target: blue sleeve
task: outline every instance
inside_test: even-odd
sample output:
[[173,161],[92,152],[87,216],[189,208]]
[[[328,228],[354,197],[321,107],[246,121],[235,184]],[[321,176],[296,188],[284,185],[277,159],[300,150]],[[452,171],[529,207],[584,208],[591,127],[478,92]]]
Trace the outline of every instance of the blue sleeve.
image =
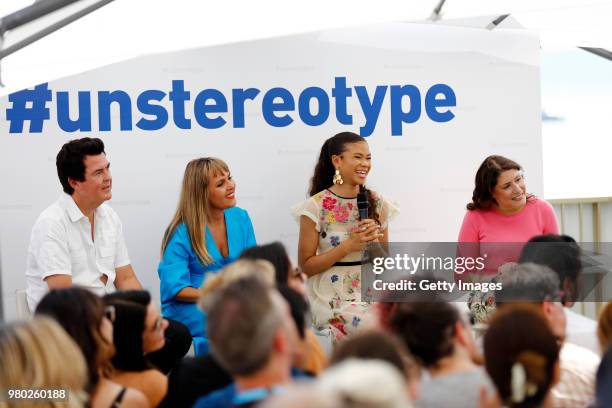
[[250,218],[247,211],[243,209],[244,213],[244,219],[243,224],[245,228],[245,249],[257,245],[254,230],[251,219]]
[[160,281],[160,290],[161,302],[171,301],[181,289],[191,286],[189,263],[190,258],[193,252],[185,224],[181,224],[176,228],[165,249],[158,267],[158,273]]

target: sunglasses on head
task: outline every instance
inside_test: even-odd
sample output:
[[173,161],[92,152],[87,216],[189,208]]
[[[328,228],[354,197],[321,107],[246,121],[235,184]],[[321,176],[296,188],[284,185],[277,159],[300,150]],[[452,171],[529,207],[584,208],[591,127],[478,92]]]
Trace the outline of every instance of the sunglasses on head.
[[108,305],[110,306],[106,306],[104,310],[104,317],[105,317],[111,321],[113,323],[115,322],[116,316],[116,310],[114,306],[112,305]]

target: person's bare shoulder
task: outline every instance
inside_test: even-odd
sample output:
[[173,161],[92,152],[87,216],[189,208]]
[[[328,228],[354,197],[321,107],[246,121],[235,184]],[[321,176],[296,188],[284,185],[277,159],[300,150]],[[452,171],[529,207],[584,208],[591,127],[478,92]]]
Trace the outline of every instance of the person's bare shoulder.
[[168,380],[166,376],[159,371],[155,369],[151,369],[145,371],[141,373],[142,375],[143,384],[147,384],[147,395],[152,406],[157,406],[162,401],[165,396],[167,392]]
[[149,401],[143,392],[133,388],[128,388],[125,394],[122,402],[120,405],[121,408],[146,408],[150,407]]

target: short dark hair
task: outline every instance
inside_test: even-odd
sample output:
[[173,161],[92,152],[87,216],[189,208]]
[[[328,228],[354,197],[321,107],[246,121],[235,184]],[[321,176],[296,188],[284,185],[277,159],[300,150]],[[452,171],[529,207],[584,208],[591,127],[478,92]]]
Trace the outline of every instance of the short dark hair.
[[56,158],[56,164],[58,176],[63,188],[63,191],[71,196],[74,190],[70,185],[68,179],[70,178],[74,180],[81,181],[85,181],[85,163],[84,165],[85,156],[93,156],[105,154],[104,145],[101,139],[85,137],[85,138],[73,140],[63,145]]
[[245,249],[241,254],[239,258],[242,259],[256,260],[261,259],[269,261],[275,267],[275,276],[277,284],[288,284],[289,274],[290,260],[285,247],[281,242],[276,241],[265,245],[259,245]]
[[151,302],[150,294],[146,291],[140,290],[132,290],[128,291],[118,291],[108,295],[103,298],[106,305],[115,307],[115,318],[113,324],[113,339],[116,349],[116,353],[112,360],[113,366],[118,369],[125,371],[143,371],[152,367],[145,358],[142,342],[148,306]]
[[442,358],[451,355],[454,351],[454,344],[455,326],[457,322],[462,322],[459,310],[453,305],[447,302],[413,302],[399,303],[390,320],[389,325],[391,330],[402,339],[412,355],[421,362],[423,366],[430,367],[434,365]]
[[340,343],[333,351],[330,361],[330,365],[334,365],[351,358],[367,360],[380,360],[385,361],[396,367],[399,371],[405,374],[409,374],[409,368],[414,368],[415,364],[411,361],[411,357],[404,344],[394,335],[390,333],[382,331],[368,330],[356,333]]
[[277,288],[278,291],[288,304],[290,309],[291,315],[297,328],[300,339],[304,340],[306,333],[307,321],[309,314],[309,306],[303,295],[286,285],[279,285]]
[[571,293],[564,293],[564,301],[576,301],[579,295],[579,280],[582,270],[581,253],[581,249],[573,238],[567,235],[557,235],[549,234],[547,235],[540,235],[533,237],[526,243],[521,252],[519,259],[519,263],[525,263],[529,262],[550,267],[559,276],[560,290],[566,290],[565,283],[569,283]]

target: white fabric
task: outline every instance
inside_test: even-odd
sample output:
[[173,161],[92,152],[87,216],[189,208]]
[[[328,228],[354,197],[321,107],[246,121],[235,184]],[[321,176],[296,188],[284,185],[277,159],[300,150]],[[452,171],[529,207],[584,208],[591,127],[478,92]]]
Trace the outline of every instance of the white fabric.
[[560,360],[560,381],[551,389],[552,397],[552,406],[555,408],[566,408],[585,407],[592,403],[595,391],[595,387],[596,373],[600,363],[600,357],[593,352],[583,347],[565,341],[560,351],[559,362]]
[[[332,320],[342,327],[341,332],[348,332],[364,324],[370,304],[361,300],[361,265],[353,266],[333,266],[329,269],[314,276],[309,277],[306,283],[314,325],[319,330],[327,328]],[[318,193],[292,208],[292,213],[298,223],[301,216],[306,216],[315,223],[315,228],[319,235],[317,255],[330,251],[350,236],[352,230],[359,221],[359,214],[357,206],[357,198],[347,198],[339,196],[327,189]],[[377,213],[383,230],[387,228],[389,220],[395,217],[399,211],[398,206],[384,196],[372,191]],[[360,252],[353,252],[340,259],[341,262],[349,262],[360,261],[364,255]],[[340,340],[338,336],[334,336],[334,341]]]
[[596,353],[600,353],[599,344],[596,336],[597,322],[594,320],[579,314],[567,308],[564,308],[567,322],[566,335],[566,341],[586,348]]
[[[115,268],[130,264],[128,253],[122,231],[122,224],[116,213],[106,203],[99,206],[94,213],[94,241],[91,236],[91,225],[88,219],[79,209],[72,197],[64,194],[61,198],[41,213],[32,230],[28,251],[26,277],[28,306],[32,311],[49,289],[44,279],[52,275],[71,275],[73,284],[87,288],[99,295],[114,291]],[[103,274],[108,277],[107,286],[100,280]]]

